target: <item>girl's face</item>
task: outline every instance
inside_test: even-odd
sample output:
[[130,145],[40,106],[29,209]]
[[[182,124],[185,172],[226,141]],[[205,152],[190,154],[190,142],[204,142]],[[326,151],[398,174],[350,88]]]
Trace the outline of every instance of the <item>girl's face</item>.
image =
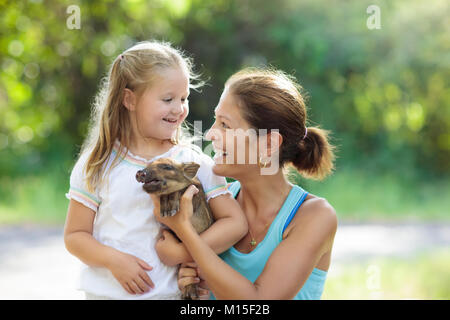
[[189,78],[187,72],[179,68],[167,68],[160,71],[153,81],[150,87],[144,91],[137,101],[134,94],[134,103],[129,103],[130,107],[126,105],[127,97],[127,92],[125,95],[124,103],[130,111],[132,125],[134,133],[140,137],[150,139],[166,140],[174,137],[177,129],[188,115]]
[[252,129],[246,120],[242,118],[236,98],[225,89],[215,110],[215,121],[213,125],[206,135],[204,139],[211,140],[215,151],[213,172],[218,175],[236,178],[236,179],[255,170],[259,170],[257,163],[257,158],[261,149],[259,145],[263,146],[264,137],[256,137],[256,131]]

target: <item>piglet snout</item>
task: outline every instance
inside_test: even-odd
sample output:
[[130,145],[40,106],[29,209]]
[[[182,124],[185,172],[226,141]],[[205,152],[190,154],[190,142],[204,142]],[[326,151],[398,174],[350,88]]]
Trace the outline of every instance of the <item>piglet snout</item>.
[[148,173],[144,170],[139,170],[136,174],[136,179],[138,182],[143,183],[145,182],[145,178],[147,174]]

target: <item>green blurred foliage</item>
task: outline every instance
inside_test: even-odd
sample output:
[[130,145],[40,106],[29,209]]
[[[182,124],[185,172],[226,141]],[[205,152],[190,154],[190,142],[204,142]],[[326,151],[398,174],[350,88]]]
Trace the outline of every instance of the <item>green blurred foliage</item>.
[[[450,252],[446,249],[436,249],[425,252],[420,252],[416,255],[401,257],[380,257],[372,258],[368,261],[347,261],[342,264],[336,263],[328,274],[322,299],[329,300],[345,300],[349,299],[358,300],[401,300],[405,299],[446,300],[450,299],[450,270],[448,266],[450,262]],[[379,288],[371,288],[370,278],[374,275],[372,267],[379,273]]]
[[[333,143],[338,146],[337,167],[359,168],[375,172],[386,171],[396,176],[445,177],[449,174],[450,128],[450,61],[449,2],[445,0],[433,1],[432,5],[422,0],[376,1],[285,0],[275,1],[176,0],[66,1],[47,0],[19,1],[0,1],[0,154],[0,176],[11,176],[49,170],[67,174],[86,133],[91,104],[101,79],[116,56],[136,42],[153,38],[169,41],[185,50],[191,56],[208,84],[202,91],[191,95],[189,121],[202,120],[204,131],[213,123],[211,113],[218,100],[225,80],[234,72],[245,66],[271,65],[296,76],[307,92],[310,125],[318,125],[333,131]],[[381,8],[381,30],[369,30],[365,24],[369,16],[365,9],[373,3]],[[65,23],[70,15],[66,10],[71,5],[78,5],[81,10],[81,28],[70,30]]]

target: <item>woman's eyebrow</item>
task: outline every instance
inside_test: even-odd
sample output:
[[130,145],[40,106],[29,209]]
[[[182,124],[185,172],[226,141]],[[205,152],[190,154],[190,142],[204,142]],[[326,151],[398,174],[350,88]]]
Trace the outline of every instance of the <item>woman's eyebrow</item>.
[[232,120],[228,117],[224,115],[219,115],[215,114],[217,118],[218,117],[223,118],[230,121]]

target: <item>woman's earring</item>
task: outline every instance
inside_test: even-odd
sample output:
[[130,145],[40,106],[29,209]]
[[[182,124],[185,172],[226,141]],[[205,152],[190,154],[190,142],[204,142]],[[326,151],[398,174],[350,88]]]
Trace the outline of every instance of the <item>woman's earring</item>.
[[266,168],[270,161],[271,160],[264,162],[262,160],[262,156],[259,156],[258,163],[259,167],[262,168]]

